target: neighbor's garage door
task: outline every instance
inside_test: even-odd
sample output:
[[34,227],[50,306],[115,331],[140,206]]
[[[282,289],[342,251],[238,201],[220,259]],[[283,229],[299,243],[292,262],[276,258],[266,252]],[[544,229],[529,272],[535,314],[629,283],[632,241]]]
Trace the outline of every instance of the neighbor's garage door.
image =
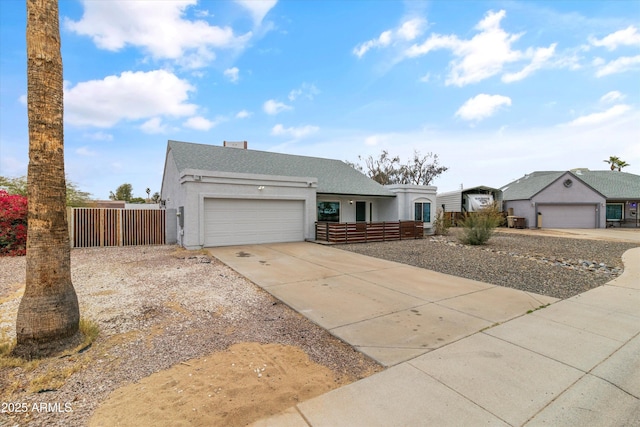
[[255,200],[233,199],[204,199],[204,245],[209,247],[214,246],[299,241],[304,240],[304,202],[296,200]]
[[540,205],[537,212],[542,213],[542,228],[596,228],[596,213],[594,205]]

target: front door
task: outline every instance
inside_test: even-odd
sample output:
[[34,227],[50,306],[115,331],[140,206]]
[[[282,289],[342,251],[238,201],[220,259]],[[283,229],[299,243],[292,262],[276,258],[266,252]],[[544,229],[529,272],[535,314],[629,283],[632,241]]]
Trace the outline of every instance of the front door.
[[356,204],[356,221],[360,222],[361,221],[366,221],[366,202],[362,201],[357,201]]

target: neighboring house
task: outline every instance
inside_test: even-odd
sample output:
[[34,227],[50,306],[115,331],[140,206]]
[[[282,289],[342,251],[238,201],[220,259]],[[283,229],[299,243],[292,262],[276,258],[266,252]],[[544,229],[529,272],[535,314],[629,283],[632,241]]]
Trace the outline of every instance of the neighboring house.
[[466,212],[475,212],[496,202],[500,208],[502,205],[502,191],[494,188],[483,186],[474,187],[437,194],[437,208],[442,210],[445,214],[450,214],[453,220],[459,220]]
[[177,217],[174,241],[189,249],[204,247],[244,244],[311,240],[315,239],[315,221],[330,221],[334,222],[420,220],[429,228],[435,216],[435,187],[406,185],[382,186],[342,161],[337,160],[284,154],[246,149],[246,145],[225,147],[174,141],[168,141],[161,196],[169,218],[174,209]]
[[638,203],[640,203],[640,176],[624,172],[610,171],[591,171],[587,169],[576,169],[571,171],[539,171],[528,174],[502,187],[504,208],[509,214],[525,218],[528,228],[604,228],[608,226],[621,225],[638,226]]

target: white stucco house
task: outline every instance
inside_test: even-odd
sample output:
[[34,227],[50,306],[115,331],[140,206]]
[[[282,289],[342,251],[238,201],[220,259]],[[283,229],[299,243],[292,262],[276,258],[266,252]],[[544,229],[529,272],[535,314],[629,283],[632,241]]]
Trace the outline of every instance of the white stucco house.
[[217,146],[175,141],[169,140],[167,146],[161,194],[162,203],[167,210],[167,243],[177,243],[189,249],[244,244],[314,240],[316,221],[347,222],[360,222],[414,220],[423,221],[428,233],[435,218],[436,186],[398,185],[382,186],[340,160],[284,154],[246,149],[246,143],[232,146]]

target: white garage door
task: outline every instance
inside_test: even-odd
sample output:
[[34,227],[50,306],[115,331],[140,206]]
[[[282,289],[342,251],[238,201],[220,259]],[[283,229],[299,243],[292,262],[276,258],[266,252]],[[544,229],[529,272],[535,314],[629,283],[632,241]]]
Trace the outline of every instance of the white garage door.
[[211,199],[204,200],[204,245],[208,247],[247,244],[299,241],[304,240],[304,202],[296,200],[256,200],[234,199]]
[[542,228],[596,228],[596,209],[594,205],[542,205],[538,207],[538,212],[542,213]]

